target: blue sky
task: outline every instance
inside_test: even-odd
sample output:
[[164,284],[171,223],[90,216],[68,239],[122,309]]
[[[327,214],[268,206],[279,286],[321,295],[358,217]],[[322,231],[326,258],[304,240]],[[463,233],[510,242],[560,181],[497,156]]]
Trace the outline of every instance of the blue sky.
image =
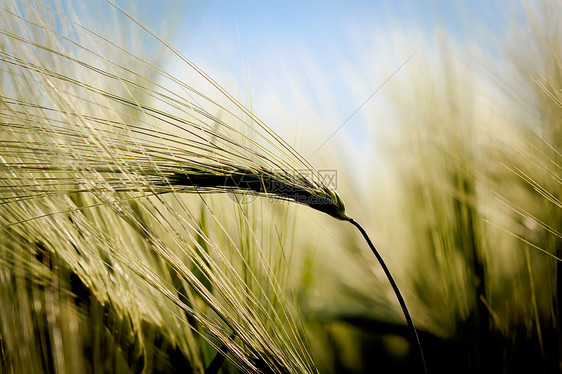
[[[517,0],[493,0],[455,1],[438,0],[420,1],[403,0],[395,1],[295,1],[227,1],[223,0],[182,2],[141,0],[136,3],[139,19],[168,40],[185,55],[212,76],[247,106],[251,97],[253,111],[278,132],[289,126],[297,131],[291,143],[303,144],[304,149],[314,148],[328,138],[403,61],[413,54],[414,58],[397,74],[404,74],[411,65],[420,63],[427,39],[434,37],[436,29],[440,30],[458,44],[472,44],[491,53],[496,53],[496,43],[505,38],[509,20],[517,19],[520,10]],[[365,112],[377,119],[381,126],[385,126],[385,94],[399,79],[393,78],[333,138],[332,143],[351,145],[355,153],[349,156],[357,158],[372,146],[372,122],[366,121]],[[313,122],[322,127],[312,139],[306,127]],[[174,65],[169,68],[181,75],[182,65]]]
[[[447,1],[443,0],[423,1],[366,1],[362,0],[342,1],[217,1],[204,2],[194,1],[173,13],[182,14],[175,28],[175,41],[183,53],[219,80],[235,79],[226,87],[230,90],[251,91],[255,103],[275,87],[280,96],[289,96],[290,86],[296,84],[283,77],[290,70],[305,92],[308,99],[322,111],[322,99],[312,86],[325,85],[323,89],[331,94],[333,103],[330,107],[339,106],[322,118],[328,128],[337,128],[388,75],[409,55],[420,52],[417,44],[424,34],[431,35],[439,27],[450,37],[460,43],[474,43],[484,48],[495,49],[494,40],[504,38],[507,25],[506,14],[514,12],[516,1]],[[407,42],[399,53],[384,48],[385,36],[390,41],[397,32],[405,39],[412,39],[411,46]],[[361,138],[361,113],[341,130],[352,137]],[[352,70],[357,78],[366,82],[366,87],[350,87],[346,73]],[[151,13],[169,12],[171,8],[165,5],[157,9],[152,7]],[[258,114],[271,115],[257,105],[254,109]],[[157,23],[163,20],[152,17]],[[290,98],[286,106],[291,107]],[[276,119],[264,118],[269,122]]]
[[[423,63],[423,55],[432,47],[437,30],[446,35],[457,45],[476,46],[490,55],[498,53],[497,44],[506,38],[509,22],[517,24],[522,11],[518,0],[491,0],[455,1],[439,0],[417,1],[409,0],[287,1],[231,1],[115,0],[118,5],[135,14],[139,20],[165,39],[220,83],[231,93],[263,120],[319,168],[331,166],[323,163],[321,152],[312,156],[313,151],[334,133],[346,120],[408,57],[415,55],[330,141],[329,146],[347,148],[343,154],[362,171],[362,166],[382,162],[376,155],[367,160],[363,155],[377,148],[376,127],[391,126],[389,93],[399,93],[409,70]],[[153,56],[156,62],[178,77],[188,69],[183,63],[168,61],[164,56]],[[98,8],[107,9],[105,1],[76,3],[80,9]],[[86,10],[91,21],[108,13]],[[144,48],[151,49],[151,43],[146,43]],[[99,25],[103,27],[105,20],[100,19]],[[55,0],[43,0],[48,4]]]

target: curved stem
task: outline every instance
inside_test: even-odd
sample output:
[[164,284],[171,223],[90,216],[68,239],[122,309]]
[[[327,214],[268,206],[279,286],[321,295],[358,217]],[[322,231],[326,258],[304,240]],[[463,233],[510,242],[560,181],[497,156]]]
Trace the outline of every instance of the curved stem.
[[359,223],[352,219],[348,221],[355,226],[361,233],[382,267],[390,283],[399,302],[406,320],[409,327],[412,331],[418,346],[419,350],[420,357],[426,374],[428,373],[424,355],[419,337],[416,328],[402,296],[396,283],[384,261],[372,242],[366,232]]

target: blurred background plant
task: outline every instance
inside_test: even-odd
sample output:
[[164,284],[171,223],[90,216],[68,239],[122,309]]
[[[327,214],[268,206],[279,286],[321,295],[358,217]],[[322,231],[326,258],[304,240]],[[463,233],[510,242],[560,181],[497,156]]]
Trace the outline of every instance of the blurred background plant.
[[[73,55],[106,71],[116,71],[102,59],[91,63],[88,56],[57,37],[45,39],[40,30],[12,15],[22,6],[6,0],[2,4],[1,135],[3,150],[0,256],[0,366],[3,372],[214,372],[216,367],[223,372],[419,372],[410,336],[391,289],[378,264],[351,226],[301,206],[262,198],[239,204],[237,195],[188,195],[177,192],[155,196],[137,191],[123,193],[100,188],[98,193],[60,191],[60,186],[46,184],[44,195],[23,195],[12,187],[28,185],[31,177],[16,167],[25,157],[26,143],[58,144],[47,131],[50,120],[73,121],[69,108],[80,98],[80,113],[149,126],[155,123],[142,112],[97,95],[92,104],[65,82],[43,93],[18,68],[22,62],[13,59],[16,37],[29,38],[32,33],[50,48]],[[419,330],[430,372],[559,372],[561,361],[560,305],[562,241],[562,126],[561,5],[554,1],[524,2],[519,10],[498,9],[507,19],[504,38],[493,27],[469,22],[465,29],[478,35],[467,40],[441,24],[423,29],[417,37],[400,32],[398,21],[385,33],[367,28],[350,33],[367,50],[361,59],[377,62],[377,77],[366,78],[344,59],[338,80],[349,98],[343,100],[329,89],[319,60],[302,64],[305,74],[288,69],[267,82],[259,72],[253,75],[203,60],[202,66],[317,167],[337,170],[337,188],[351,215],[366,226],[401,287]],[[92,9],[60,7],[55,9],[150,63],[145,64],[97,38],[36,4],[26,8],[28,19],[47,26],[123,67],[119,75],[146,88],[132,90],[123,82],[98,77],[69,63],[64,73],[121,95],[177,115],[185,115],[176,107],[159,102],[151,93],[168,87],[158,69],[166,70],[216,102],[209,111],[219,121],[239,126],[251,140],[260,132],[255,124],[163,46],[106,3],[96,10],[111,22],[100,24]],[[37,106],[14,112],[13,98],[47,104],[49,91],[74,98],[58,104],[60,117],[47,116]],[[376,88],[391,76],[370,102],[326,144],[318,148]],[[17,132],[15,124],[33,123],[43,120],[42,133]],[[175,34],[147,17],[141,2],[138,19],[170,36]],[[31,54],[26,57],[40,66],[60,68],[60,62]],[[225,47],[200,38],[194,45],[221,54]],[[184,7],[205,21],[204,6]],[[377,31],[377,42],[364,42]],[[173,88],[190,97],[184,86]],[[414,54],[401,70],[395,68]],[[288,85],[275,90],[281,79]]]

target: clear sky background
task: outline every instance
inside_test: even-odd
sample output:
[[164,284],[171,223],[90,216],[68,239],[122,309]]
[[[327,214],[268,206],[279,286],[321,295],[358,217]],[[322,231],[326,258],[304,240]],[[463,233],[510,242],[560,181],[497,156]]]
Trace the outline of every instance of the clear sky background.
[[[360,167],[362,156],[377,146],[374,126],[389,126],[387,92],[399,90],[400,76],[416,64],[421,64],[425,55],[435,47],[435,36],[439,33],[448,36],[456,45],[473,46],[491,55],[497,54],[497,43],[506,38],[508,28],[516,23],[523,10],[517,0],[432,1],[370,1],[362,0],[340,1],[228,1],[224,0],[183,2],[142,0],[135,3],[139,19],[168,40],[185,55],[213,77],[269,125],[284,136],[306,157],[311,157],[314,165],[322,167],[322,151],[312,156],[312,151],[322,144],[409,56],[414,56],[332,139],[327,146],[345,146],[349,158]],[[185,66],[177,63],[166,67],[179,76]],[[363,161],[372,164],[373,158]],[[118,2],[126,8],[126,3]]]
[[[135,14],[143,23],[160,35],[223,85],[272,127],[282,132],[284,128],[291,128],[295,138],[287,140],[302,143],[303,148],[314,149],[330,136],[408,57],[415,55],[333,138],[333,142],[352,144],[356,152],[363,152],[372,142],[370,131],[374,123],[367,123],[363,115],[368,111],[380,113],[380,126],[384,126],[385,95],[408,69],[423,62],[423,56],[434,48],[436,29],[458,45],[473,45],[491,55],[497,54],[497,43],[506,38],[508,28],[516,24],[523,11],[518,0],[465,0],[461,1],[439,0],[417,1],[412,0],[284,1],[247,0],[235,1],[114,0],[119,5]],[[167,68],[180,76],[185,66],[173,61]],[[76,3],[86,9],[96,5],[108,5],[103,2]],[[315,126],[312,140],[309,123]]]

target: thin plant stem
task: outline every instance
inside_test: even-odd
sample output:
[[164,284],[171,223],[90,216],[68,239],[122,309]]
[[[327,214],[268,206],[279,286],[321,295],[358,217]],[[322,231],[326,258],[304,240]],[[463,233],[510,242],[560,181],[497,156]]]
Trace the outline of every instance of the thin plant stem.
[[411,330],[412,331],[418,346],[420,358],[423,365],[424,371],[427,374],[428,372],[420,340],[415,326],[407,307],[405,302],[397,285],[389,269],[386,265],[384,261],[372,242],[366,232],[359,223],[352,219],[349,219],[349,222],[355,226],[361,233],[383,269],[390,283],[399,302],[408,325]]

